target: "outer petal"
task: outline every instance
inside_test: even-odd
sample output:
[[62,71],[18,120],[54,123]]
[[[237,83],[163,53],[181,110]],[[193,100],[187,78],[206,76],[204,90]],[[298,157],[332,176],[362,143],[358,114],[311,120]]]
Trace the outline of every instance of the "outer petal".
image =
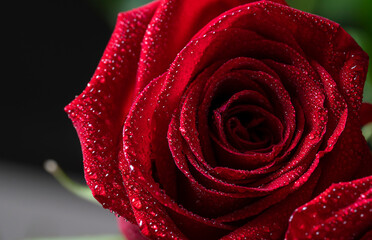
[[361,237],[361,240],[368,240],[372,239],[372,230],[369,231],[362,236],[364,237]]
[[119,14],[115,29],[94,75],[87,87],[80,95],[65,108],[77,131],[81,142],[84,160],[85,178],[95,198],[105,207],[134,222],[133,215],[117,164],[118,155],[123,123],[127,112],[132,101],[136,74],[132,70],[137,68],[140,51],[140,43],[158,3],[155,2],[129,12]]
[[[155,190],[160,194],[159,186],[151,182],[154,179],[149,174],[151,167],[151,151],[150,147],[144,144],[151,133],[151,126],[149,120],[152,115],[152,111],[157,100],[158,94],[162,87],[163,77],[161,76],[153,81],[140,93],[132,107],[125,124],[129,127],[124,129],[123,143],[124,147],[121,149],[119,157],[119,167],[122,173],[122,178],[126,187],[127,193],[131,201],[135,218],[142,234],[151,239],[186,239],[176,226],[166,211],[162,206],[149,192]],[[138,109],[143,114],[137,119],[132,117],[133,112],[137,112]],[[133,147],[133,143],[140,144],[140,148]],[[151,102],[149,104],[145,100]],[[140,168],[137,164],[141,164]]]
[[118,226],[122,234],[129,240],[145,240],[148,238],[146,238],[142,235],[138,226],[125,220],[124,218],[120,217],[118,217],[117,220]]
[[334,184],[316,198],[295,210],[291,217],[288,229],[286,235],[286,239],[352,239],[362,237],[366,232],[372,228],[372,176],[350,182]]
[[[322,64],[333,78],[340,92],[346,101],[348,109],[348,116],[345,128],[336,130],[342,134],[335,145],[333,150],[322,159],[321,167],[324,173],[321,177],[316,191],[317,195],[331,184],[342,181],[350,181],[354,179],[361,178],[372,174],[372,156],[364,138],[360,130],[360,111],[362,104],[362,94],[368,66],[368,57],[350,36],[341,27],[333,37],[334,47],[328,60],[324,60]],[[342,57],[342,52],[348,53]]]
[[[141,91],[152,79],[157,77],[167,69],[178,53],[197,32],[210,21],[222,13],[240,5],[253,2],[260,2],[256,0],[167,0],[161,1],[161,3],[146,32],[143,43],[137,78],[137,90]],[[277,3],[286,4],[284,0],[270,0]]]
[[[194,39],[178,56],[163,80],[157,84],[155,80],[147,86],[156,89],[150,94],[143,91],[133,106],[132,110],[127,119],[125,125],[124,142],[126,159],[122,159],[123,180],[128,182],[126,186],[136,186],[142,193],[133,190],[130,194],[134,202],[142,201],[135,211],[137,221],[142,224],[147,219],[143,203],[146,202],[146,207],[156,214],[157,218],[150,223],[165,221],[173,228],[175,224],[182,230],[198,227],[205,227],[203,233],[210,229],[211,221],[189,213],[179,206],[163,192],[151,176],[152,172],[151,161],[169,162],[167,154],[169,146],[163,146],[166,139],[166,127],[170,120],[172,114],[179,103],[183,91],[193,78],[206,64],[220,46],[228,53],[222,57],[227,58],[239,56],[245,53],[240,50],[245,45],[239,45],[239,53],[231,53],[230,49],[234,50],[235,44],[229,44],[225,41],[226,46],[215,43],[226,38],[216,38],[214,43],[212,35],[222,36],[217,27],[220,23],[220,29],[228,29],[225,34],[231,34],[229,30],[237,28],[242,28],[241,24],[248,24],[247,28],[251,28],[265,35],[264,30],[253,24],[262,21],[249,21],[253,19],[265,21],[267,16],[273,16],[277,19],[285,18],[288,27],[287,32],[292,32],[300,43],[300,45],[306,47],[306,51],[311,52],[320,48],[327,51],[326,56],[313,56],[322,64],[326,65],[326,70],[338,67],[342,67],[346,57],[345,54],[337,51],[333,52],[329,42],[325,43],[318,38],[318,34],[330,41],[334,38],[339,29],[338,25],[328,21],[324,23],[324,19],[309,15],[278,4],[270,4],[263,2],[259,4],[249,4],[241,9],[236,9],[216,20],[210,31],[202,37]],[[305,167],[301,166],[293,170],[303,175],[296,184],[300,185],[310,177],[314,179],[316,167],[320,157],[333,148],[329,147],[319,153],[306,174],[302,174],[312,160],[311,156],[317,152],[309,152],[310,157],[306,159]],[[310,199],[313,188],[304,187],[298,190],[309,191],[300,202],[293,200],[295,204],[287,204],[283,201],[286,206],[285,215],[287,219],[295,207]],[[268,38],[273,34],[275,40],[286,43],[290,43],[294,40],[289,38],[282,39],[279,35],[274,33],[278,28],[275,22],[265,22],[267,28],[274,26],[267,34]],[[312,29],[318,30],[313,40],[308,34],[302,37],[299,31],[305,31],[306,28],[309,34]],[[182,221],[172,216],[173,222],[164,216],[165,211],[171,212],[175,215],[183,217]],[[140,172],[138,178],[143,180],[134,181],[134,174],[128,174],[129,170]],[[155,231],[147,227],[141,232],[156,235]],[[282,221],[281,228],[277,230],[277,234],[284,233],[286,226]],[[224,224],[215,225],[215,229],[229,230]],[[304,24],[304,28],[298,29],[296,21]],[[193,227],[184,223],[188,220],[193,223]],[[270,210],[280,215],[283,211]],[[248,231],[250,227],[246,226],[241,232]],[[355,42],[351,44],[351,48],[357,48]],[[287,176],[292,175],[297,178],[293,172],[288,172]],[[262,218],[254,222],[259,226]],[[185,234],[193,233],[197,231],[184,231]],[[318,21],[323,21],[322,25],[318,27]],[[315,133],[316,141],[321,137]],[[175,167],[170,163],[168,170]],[[335,133],[335,140],[341,131]],[[214,57],[213,61],[218,61],[219,57]],[[160,208],[158,203],[162,204],[165,208]],[[152,137],[158,141],[151,142]],[[159,232],[159,225],[157,225],[156,231]],[[242,44],[248,44],[241,39]],[[157,203],[154,208],[153,200]],[[203,51],[201,47],[208,50]],[[214,26],[216,31],[212,31]],[[320,143],[314,147],[319,147]],[[338,65],[330,65],[334,63]],[[334,73],[338,82],[338,78]],[[311,116],[307,117],[311,120]]]
[[261,214],[256,218],[248,222],[243,226],[226,236],[221,239],[222,240],[249,239],[255,240],[266,239],[280,239],[284,236],[287,225],[283,223],[285,223],[291,214],[293,209],[307,201],[312,193],[317,180],[319,176],[319,171],[316,171],[305,184],[304,187],[295,192],[290,195],[284,200],[268,209]]

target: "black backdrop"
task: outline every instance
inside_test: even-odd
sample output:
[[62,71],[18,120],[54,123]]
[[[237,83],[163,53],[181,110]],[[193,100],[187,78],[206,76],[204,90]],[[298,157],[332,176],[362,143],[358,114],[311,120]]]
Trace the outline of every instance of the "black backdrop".
[[83,90],[91,77],[98,63],[111,34],[111,28],[95,9],[90,6],[88,0],[46,0],[44,1],[6,1],[8,6],[3,6],[2,25],[2,39],[6,41],[2,43],[2,71],[0,93],[0,122],[0,161],[6,161],[14,163],[41,166],[45,159],[50,158],[56,159],[66,171],[82,171],[82,157],[77,136],[71,123],[63,109],[71,100]]

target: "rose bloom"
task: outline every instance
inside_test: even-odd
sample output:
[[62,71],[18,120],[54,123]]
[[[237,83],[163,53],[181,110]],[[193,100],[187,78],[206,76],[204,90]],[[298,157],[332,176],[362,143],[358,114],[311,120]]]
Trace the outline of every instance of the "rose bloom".
[[291,8],[282,0],[263,1],[213,0],[164,0],[154,2],[137,9],[119,14],[116,27],[95,73],[85,90],[66,109],[79,135],[82,147],[86,180],[96,199],[106,208],[117,214],[122,232],[130,239],[325,239],[346,239],[359,238],[372,239],[372,155],[359,128],[372,119],[370,105],[362,105],[362,93],[368,65],[368,56],[340,26],[332,21]]

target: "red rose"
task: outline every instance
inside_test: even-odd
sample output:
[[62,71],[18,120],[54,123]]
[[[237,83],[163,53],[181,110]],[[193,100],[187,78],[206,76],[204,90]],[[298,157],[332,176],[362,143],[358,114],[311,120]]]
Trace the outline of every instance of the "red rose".
[[[168,239],[279,239],[285,236],[289,239],[314,238],[328,236],[337,237],[362,236],[371,228],[371,185],[367,178],[346,185],[334,186],[338,193],[322,192],[334,183],[350,181],[372,175],[372,156],[361,133],[360,111],[363,87],[367,70],[368,57],[348,34],[337,24],[326,19],[290,8],[281,0],[270,1],[202,0],[163,0],[119,15],[115,30],[96,71],[86,89],[66,109],[76,128],[82,144],[86,180],[96,199],[104,206],[131,222],[121,225],[131,238]],[[360,190],[345,190],[364,183]],[[327,221],[336,221],[336,231]],[[312,213],[322,215],[312,218]],[[305,211],[301,204],[311,210]]]
[[286,239],[363,239],[367,240],[372,238],[372,230],[371,226],[372,222],[372,191],[371,186],[372,180],[372,176],[346,183],[341,183],[333,185],[317,197],[296,210],[290,219],[290,223],[286,235]]

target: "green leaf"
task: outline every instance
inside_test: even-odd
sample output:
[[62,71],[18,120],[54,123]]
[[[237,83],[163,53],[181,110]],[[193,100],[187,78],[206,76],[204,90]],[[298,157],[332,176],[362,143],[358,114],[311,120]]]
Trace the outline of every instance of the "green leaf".
[[363,127],[362,126],[362,131],[363,135],[366,139],[367,141],[370,145],[371,147],[372,145],[372,123],[370,123],[368,124]]
[[372,35],[372,21],[371,17],[372,7],[372,1],[370,0],[360,0],[360,4],[358,6],[357,12],[356,16],[355,16],[362,26],[368,31],[370,36]]
[[132,9],[137,8],[146,4],[152,1],[150,0],[128,0],[124,1],[121,1],[121,3],[122,7],[120,7],[126,11]]
[[313,12],[316,5],[318,1],[319,0],[287,0],[288,5],[294,8],[307,12]]
[[318,1],[318,2],[315,9],[314,10],[316,14],[323,16],[339,23],[348,23],[353,22],[355,21],[355,17],[358,13],[360,3],[361,5],[361,0],[321,0],[323,1]]
[[372,104],[372,75],[370,71],[367,76],[367,80],[368,79],[365,84],[364,89],[363,102],[367,102]]
[[105,18],[107,23],[112,27],[114,27],[118,13],[130,10],[139,7],[148,3],[152,1],[150,0],[103,0],[105,1],[99,0],[87,0],[87,2],[91,5]]
[[98,204],[97,200],[93,197],[91,191],[87,186],[79,184],[75,182],[65,174],[63,170],[60,168],[55,160],[50,159],[46,161],[45,160],[44,166],[45,170],[51,174],[65,189],[77,196],[85,200],[89,201],[93,203]]

